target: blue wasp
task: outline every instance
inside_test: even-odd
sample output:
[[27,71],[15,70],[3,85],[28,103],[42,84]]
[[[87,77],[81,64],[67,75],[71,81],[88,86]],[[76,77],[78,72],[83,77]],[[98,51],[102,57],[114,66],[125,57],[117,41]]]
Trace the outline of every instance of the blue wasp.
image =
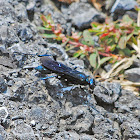
[[[51,57],[50,56],[52,55],[43,54],[45,55],[31,54],[27,54],[18,52],[14,52],[14,53],[27,55],[38,55],[36,56],[41,57],[40,60],[42,65],[34,68],[36,69],[36,70],[42,73],[48,70],[52,71],[52,72],[56,73],[61,76],[63,76],[69,80],[70,78],[72,81],[76,81],[78,84],[89,85],[91,89],[94,89],[95,85],[96,87],[95,79],[91,78],[85,74],[81,72],[71,68],[61,63],[56,61]],[[41,80],[45,80],[52,77],[56,77],[57,76],[53,76],[49,77],[45,77],[41,78]],[[107,93],[109,91],[104,87],[101,85],[97,85],[102,87],[104,88]]]
[[[39,66],[35,68],[37,70],[41,72],[44,71],[48,70],[47,69],[51,71],[67,78],[68,79],[72,79],[73,81],[77,81],[77,83],[81,84],[90,85],[91,88],[94,88],[95,86],[95,80],[90,78],[90,77],[81,72],[80,72],[65,65],[61,63],[56,61],[50,57],[48,56],[40,55],[41,57],[40,59],[42,66]],[[48,77],[44,77],[44,78],[41,79],[43,80],[48,79]]]

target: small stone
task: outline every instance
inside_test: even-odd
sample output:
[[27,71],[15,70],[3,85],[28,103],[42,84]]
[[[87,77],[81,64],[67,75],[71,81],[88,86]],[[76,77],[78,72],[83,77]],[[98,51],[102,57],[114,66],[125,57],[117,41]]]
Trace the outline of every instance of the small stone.
[[36,124],[35,120],[33,120],[29,123],[34,127]]
[[0,77],[0,93],[2,93],[6,91],[7,87],[7,86],[3,77]]
[[11,130],[11,131],[17,139],[22,139],[26,140],[29,139],[27,140],[31,139],[35,139],[35,135],[33,129],[31,127],[31,125],[30,127],[27,123],[26,125],[22,120],[18,120],[14,121],[14,126]]
[[10,123],[10,120],[8,119],[7,118],[9,114],[7,108],[5,107],[0,107],[0,118],[1,124],[4,128],[8,128]]
[[7,85],[10,86],[12,86],[14,84],[13,80],[9,80],[11,81],[8,81]]
[[6,107],[0,107],[0,119],[1,121],[5,121],[8,116],[8,111]]
[[0,126],[0,140],[6,140],[7,138],[7,133],[1,125]]
[[96,22],[102,22],[106,19],[104,19],[104,15],[100,13],[89,4],[87,3],[72,3],[69,8],[70,17],[72,20],[73,25],[79,28],[80,30],[83,29],[90,27],[91,22],[95,21]]
[[0,94],[0,104],[3,104],[4,100],[4,98],[2,94]]
[[120,97],[121,93],[121,85],[118,83],[112,83],[104,82],[102,86],[102,88],[100,85],[95,87],[94,91],[94,95],[96,95],[96,98],[99,100],[97,101],[103,102],[107,104],[112,104]]
[[116,1],[113,6],[111,10],[111,13],[118,12],[127,11],[131,10],[135,8],[136,5],[137,7],[137,4],[135,0],[128,0],[130,1],[126,0],[116,0]]
[[41,130],[42,128],[42,124],[41,125],[40,123],[36,124],[36,128],[35,126],[36,130]]
[[140,68],[133,68],[128,70],[127,71],[126,69],[125,74],[127,76],[126,80],[127,79],[133,82],[140,82]]

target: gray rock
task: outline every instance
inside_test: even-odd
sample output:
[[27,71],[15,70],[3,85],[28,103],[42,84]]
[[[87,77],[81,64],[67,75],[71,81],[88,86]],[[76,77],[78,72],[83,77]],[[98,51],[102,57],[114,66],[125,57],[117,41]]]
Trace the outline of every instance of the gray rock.
[[13,61],[12,57],[9,57],[5,55],[7,54],[3,53],[4,56],[2,57],[0,57],[0,65],[1,65],[8,68],[13,69],[11,68],[16,68],[16,65]]
[[65,131],[57,133],[53,139],[51,140],[57,140],[55,139],[62,140],[95,140],[97,139],[93,137],[93,136],[85,134],[81,135],[73,131]]
[[0,93],[2,93],[6,91],[7,90],[7,86],[3,77],[0,77]]
[[136,139],[140,139],[140,122],[131,115],[127,116],[125,121],[122,123],[120,127],[122,132],[123,132],[124,139],[134,139],[132,138]]
[[107,119],[100,115],[96,115],[94,121],[94,126],[92,128],[93,133],[95,138],[98,139],[109,139],[107,140],[114,139],[121,139],[121,134],[120,130],[117,130],[114,126],[113,121],[112,121],[109,119]]
[[30,123],[33,127],[37,124],[36,123],[33,119]]
[[105,3],[105,8],[106,10],[110,10],[112,7],[116,0],[106,0]]
[[135,0],[128,0],[130,1],[126,0],[116,0],[116,1],[111,9],[111,13],[114,13],[119,12],[120,13],[124,11],[128,11],[134,9],[135,7],[136,5],[137,7],[137,4]]
[[15,23],[16,21],[16,17],[14,9],[12,5],[7,2],[7,0],[1,0],[0,3],[1,7],[0,5],[0,19],[4,19],[5,20],[0,20],[1,22],[6,23]]
[[20,79],[19,81],[14,84],[15,85],[11,87],[12,93],[11,97],[10,95],[10,100],[15,101],[22,101],[25,97],[25,92],[24,85],[21,81]]
[[112,104],[120,97],[121,93],[121,85],[118,83],[111,83],[105,82],[102,86],[104,87],[96,86],[94,90],[94,94],[96,97],[96,98],[100,103],[103,102],[107,104]]
[[19,120],[18,121],[14,121],[14,125],[11,131],[16,138],[22,140],[30,140],[28,139],[32,140],[30,139],[35,140],[36,139],[35,136],[33,129],[32,129],[30,125],[29,127],[29,125],[24,123],[23,121]]
[[69,12],[70,17],[72,20],[73,25],[77,27],[79,28],[77,29],[84,29],[90,27],[90,23],[94,21],[97,22],[102,22],[106,19],[104,19],[104,15],[100,13],[89,4],[87,3],[72,3],[69,8],[68,14]]
[[132,19],[136,22],[135,23],[137,22],[137,17],[138,15],[136,11],[126,11],[125,15],[127,15]]
[[34,12],[36,7],[35,3],[36,4],[34,0],[31,1],[30,0],[26,7],[28,15],[28,18],[31,20],[29,21],[33,21],[34,17]]
[[[34,95],[34,93],[31,97],[30,95],[29,102],[31,103],[35,103],[39,104],[44,103],[47,101],[47,95],[44,93],[38,92],[38,95]],[[34,88],[34,87],[33,86],[33,88]]]
[[58,139],[64,140],[68,139],[72,140],[76,140],[80,139],[79,133],[78,135],[76,132],[69,131],[71,132],[63,131],[65,132],[61,132],[55,135],[55,138],[54,136],[53,140]]
[[19,41],[18,37],[17,37],[16,33],[13,29],[13,27],[8,27],[8,25],[2,25],[1,28],[0,38],[1,42],[7,46],[13,44],[14,43],[18,43]]
[[125,71],[126,79],[127,79],[133,82],[140,82],[140,68],[131,68],[133,69],[129,69]]
[[137,2],[134,0],[128,0],[130,1],[126,0],[116,0],[116,1],[112,7],[110,11],[112,14],[114,20],[121,19],[124,14],[126,14],[130,16],[131,17],[136,20],[137,14],[137,12],[135,10],[135,6],[138,6]]
[[58,130],[58,125],[59,121],[56,117],[57,113],[55,115],[53,111],[48,108],[34,106],[31,110],[28,117],[29,117],[30,120],[34,120],[36,122],[35,129],[38,131],[42,131],[42,132],[44,136],[49,136],[50,138],[50,136],[55,134]]
[[0,94],[0,105],[2,105],[4,101],[4,95]]
[[0,107],[0,120],[1,124],[4,128],[8,128],[10,123],[10,119],[9,121],[8,116],[9,115],[8,111],[6,107]]
[[6,107],[0,107],[0,117],[1,121],[4,121],[8,116],[8,111]]
[[21,23],[24,22],[24,23],[28,21],[29,21],[27,13],[26,8],[22,3],[18,3],[17,2],[16,7],[14,3],[15,8],[15,12],[17,19],[17,21]]
[[0,140],[6,140],[7,136],[7,133],[1,125],[0,126]]
[[91,130],[90,129],[92,125],[94,117],[93,119],[93,117],[87,109],[89,108],[85,106],[80,105],[82,106],[72,107],[66,106],[66,108],[65,113],[64,111],[61,117],[62,119],[60,121],[60,129],[61,131],[65,129],[72,130],[76,130],[77,132],[84,133],[84,132],[88,133],[89,131],[89,134]]
[[7,53],[7,51],[5,45],[1,45],[0,48],[0,53]]
[[130,113],[134,112],[132,113],[135,114],[137,116],[140,112],[140,105],[139,107],[140,101],[137,97],[137,95],[136,97],[133,93],[123,90],[122,92],[122,96],[120,97],[118,101],[115,102],[115,108],[119,110],[117,111],[123,113],[129,112]]
[[140,67],[140,58],[139,60],[138,58],[134,60],[134,65],[138,67]]
[[21,41],[26,42],[28,42],[33,39],[33,35],[34,31],[33,31],[31,26],[27,25],[29,26],[27,26],[20,24],[19,28],[18,29],[17,33]]
[[30,11],[34,10],[35,6],[35,1],[31,0],[31,2],[30,0],[26,7],[27,10]]
[[112,65],[110,64],[108,64],[104,66],[104,68],[107,72],[112,69]]

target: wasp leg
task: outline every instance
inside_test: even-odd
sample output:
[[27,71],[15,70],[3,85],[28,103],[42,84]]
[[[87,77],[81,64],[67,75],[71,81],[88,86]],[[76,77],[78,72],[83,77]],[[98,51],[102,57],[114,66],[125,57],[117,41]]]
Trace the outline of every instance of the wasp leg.
[[54,76],[49,76],[41,78],[39,79],[43,80],[46,80],[50,78],[57,77],[57,75],[52,75]]

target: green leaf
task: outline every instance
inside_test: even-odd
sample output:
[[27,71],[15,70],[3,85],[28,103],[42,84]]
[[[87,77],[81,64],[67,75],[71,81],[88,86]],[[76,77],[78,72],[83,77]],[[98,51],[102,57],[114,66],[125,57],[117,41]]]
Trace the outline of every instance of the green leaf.
[[42,34],[43,37],[48,38],[55,38],[58,37],[54,34]]
[[125,54],[123,50],[121,49],[120,48],[118,52],[121,56],[125,56]]
[[82,40],[81,39],[81,43],[85,45],[87,44],[86,41]]
[[95,22],[92,22],[91,25],[92,27],[96,28],[99,24]]
[[116,48],[116,44],[112,45],[110,49],[112,53],[115,49]]
[[127,35],[126,37],[125,35],[121,37],[118,44],[120,46],[118,47],[122,49],[126,48],[127,39]]
[[134,26],[134,29],[133,34],[135,35],[139,35],[140,27],[139,28],[136,24],[136,26]]
[[84,30],[83,35],[84,40],[86,41],[87,45],[92,46],[94,45],[94,42],[92,37],[89,31],[88,30]]
[[94,67],[96,70],[97,66],[97,59],[98,55],[97,52],[95,52],[91,54],[89,58],[89,61],[92,67]]
[[76,51],[76,54],[75,52],[73,56],[77,58],[78,57],[82,54],[78,52],[78,54]]
[[48,31],[52,30],[49,28],[49,29],[45,27],[37,27],[37,29],[42,30],[50,30]]
[[121,27],[117,24],[115,24],[115,29],[119,29]]
[[100,29],[92,29],[88,31],[92,33],[97,33],[101,32],[102,35],[102,33]]
[[135,50],[131,50],[131,54],[133,54],[137,52]]
[[126,48],[121,51],[123,51],[125,55],[130,56],[131,56],[131,50],[127,48]]
[[133,35],[133,33],[129,34],[127,37],[127,41],[131,40],[130,39]]
[[131,38],[133,43],[136,45],[137,45],[137,40],[133,35]]
[[86,55],[85,54],[81,54],[80,57],[81,59],[85,57]]
[[122,21],[125,22],[132,24],[134,22],[128,15],[124,15]]
[[113,58],[111,57],[105,57],[101,59],[100,60],[99,64],[101,65],[110,60],[111,59]]

